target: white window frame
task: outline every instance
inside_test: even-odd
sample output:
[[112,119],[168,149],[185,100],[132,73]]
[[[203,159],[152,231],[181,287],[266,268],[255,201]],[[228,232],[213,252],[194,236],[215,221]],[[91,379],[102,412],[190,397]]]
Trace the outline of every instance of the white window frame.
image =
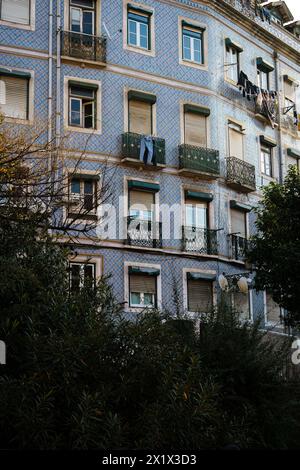
[[80,264],[82,265],[87,264],[91,264],[95,265],[95,282],[96,282],[100,279],[103,274],[103,257],[102,255],[98,256],[99,255],[96,256],[90,253],[84,253],[84,252],[77,255],[75,257],[69,256],[69,264]]
[[[13,72],[25,72],[30,74],[30,77],[28,81],[28,94],[27,101],[28,99],[27,119],[22,119],[13,117],[5,116],[5,122],[17,124],[33,125],[34,121],[34,98],[35,76],[35,71],[26,69],[13,68]],[[0,65],[0,68],[9,69],[11,68],[5,65]]]
[[162,288],[161,284],[162,282],[162,278],[161,265],[157,264],[130,262],[128,261],[124,263],[124,296],[125,308],[126,312],[138,313],[148,307],[144,305],[140,306],[130,306],[129,277],[129,267],[138,267],[145,268],[157,269],[161,272],[157,277],[156,281],[156,285],[157,309],[162,309]]
[[26,30],[35,31],[35,16],[36,4],[36,0],[30,0],[29,11],[29,24],[25,24],[8,21],[0,18],[0,25],[6,26],[14,28],[22,29]]
[[[155,12],[154,8],[150,7],[149,5],[145,5],[128,0],[123,0],[123,29],[122,27],[123,35],[123,49],[129,51],[138,53],[154,57],[156,56],[155,47]],[[128,25],[128,3],[134,11],[134,8],[140,9],[142,8],[145,12],[149,12],[148,37],[148,48],[149,46],[149,37],[150,39],[150,49],[146,49],[138,46],[130,45],[128,40],[129,36]]]
[[[189,67],[197,68],[203,70],[208,70],[208,36],[207,25],[199,22],[187,17],[178,16],[178,48],[179,64]],[[183,29],[187,26],[183,26],[183,23],[187,23],[191,28],[195,27],[194,28],[202,31],[202,48],[201,52],[203,61],[203,64],[192,60],[184,59],[183,54]]]
[[[225,46],[225,80],[230,83],[237,85],[238,80],[238,76],[240,68],[240,56],[241,52],[240,52],[233,46]],[[233,54],[233,51],[235,51],[235,54]],[[226,50],[229,49],[229,51]]]
[[[64,128],[66,132],[71,131],[79,133],[93,134],[100,135],[102,134],[102,83],[103,82],[89,79],[85,79],[72,76],[64,76]],[[94,119],[96,117],[95,128],[86,128],[77,126],[73,126],[69,124],[70,112],[69,81],[73,81],[78,82],[78,86],[80,86],[80,83],[84,83],[98,86],[98,89],[96,91],[96,110],[94,106]]]
[[[128,19],[128,24],[132,23],[131,22],[136,24],[136,32],[137,44],[134,44],[130,43],[129,39],[130,37],[130,31],[128,31],[128,45],[131,47],[138,47],[147,51],[149,50],[149,26],[151,19],[150,17],[149,20],[148,24],[139,22],[139,21],[131,19]],[[141,24],[145,24],[146,27],[147,25],[147,47],[143,47],[141,44]]]

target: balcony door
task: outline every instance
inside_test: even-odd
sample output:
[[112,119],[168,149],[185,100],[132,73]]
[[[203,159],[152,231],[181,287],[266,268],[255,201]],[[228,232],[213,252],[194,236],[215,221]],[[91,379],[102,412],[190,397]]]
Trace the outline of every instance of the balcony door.
[[241,126],[237,124],[233,123],[229,123],[229,149],[230,157],[234,157],[240,159],[240,160],[244,160],[244,134],[243,134]]
[[155,205],[155,193],[150,191],[132,190],[129,193],[129,207],[128,234],[131,240],[142,240],[151,241],[154,236],[153,229],[153,225],[155,218],[154,203]]
[[186,199],[185,204],[185,244],[187,251],[207,252],[208,246],[208,241],[207,230],[209,225],[208,214],[208,203],[203,201],[198,201],[190,199]]
[[70,0],[70,31],[76,33],[91,35],[95,35],[95,0]]

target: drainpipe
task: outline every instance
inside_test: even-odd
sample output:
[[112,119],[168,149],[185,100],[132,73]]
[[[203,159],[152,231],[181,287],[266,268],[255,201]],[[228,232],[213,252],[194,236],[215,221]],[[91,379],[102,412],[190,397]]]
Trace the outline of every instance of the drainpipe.
[[[53,0],[49,0],[49,23],[48,28],[49,26],[48,49],[48,72],[49,76],[48,81],[48,144],[50,144],[52,140],[52,119],[53,97],[52,87],[53,77]],[[52,159],[52,153],[50,150],[50,156],[49,160],[50,160],[49,164],[51,165]]]
[[284,175],[283,167],[284,163],[283,160],[282,147],[283,149],[282,142],[281,117],[281,105],[279,89],[280,91],[280,85],[279,66],[278,55],[277,51],[273,51],[273,55],[275,66],[275,76],[276,88],[278,95],[279,106],[278,121],[278,143],[279,165],[279,183],[283,183],[283,173]]
[[61,12],[60,10],[61,4],[60,0],[57,0],[57,12],[56,17],[57,15],[56,36],[56,52],[57,56],[56,61],[56,146],[58,149],[60,145],[61,135],[61,79]]

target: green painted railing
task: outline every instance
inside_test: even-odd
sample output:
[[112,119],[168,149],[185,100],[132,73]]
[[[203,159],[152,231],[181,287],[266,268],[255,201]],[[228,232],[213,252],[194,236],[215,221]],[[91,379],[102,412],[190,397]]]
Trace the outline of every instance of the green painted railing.
[[194,146],[186,144],[181,144],[183,145],[179,145],[179,168],[182,169],[193,170],[211,175],[216,177],[220,175],[219,152],[216,150]]

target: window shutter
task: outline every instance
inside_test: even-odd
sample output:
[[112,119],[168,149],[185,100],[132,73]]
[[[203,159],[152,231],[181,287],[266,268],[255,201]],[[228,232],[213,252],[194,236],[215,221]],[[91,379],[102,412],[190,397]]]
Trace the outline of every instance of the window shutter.
[[280,321],[280,308],[278,304],[273,300],[271,293],[267,292],[266,295],[267,317],[267,321],[279,323]]
[[30,14],[30,0],[1,0],[1,19],[4,20],[24,24],[29,24]]
[[198,280],[187,280],[188,294],[188,310],[192,312],[196,312],[197,311],[202,312],[209,311],[212,307],[212,284],[210,281]]
[[130,277],[130,292],[147,293],[152,294],[156,294],[156,277],[152,276],[143,275],[131,274]]
[[295,102],[295,87],[293,82],[285,81],[284,82],[284,89],[285,97],[292,101],[293,102]]
[[185,120],[185,143],[191,145],[203,147],[207,147],[207,143],[206,120],[206,116],[199,114],[191,112],[185,112],[184,116]]
[[230,152],[230,156],[238,158],[242,160],[243,160],[243,134],[234,129],[230,127],[229,130],[229,134]]
[[152,105],[146,102],[135,100],[129,100],[129,131],[135,133],[147,135],[152,135]]
[[134,207],[135,209],[140,210],[145,210],[150,211],[152,210],[152,206],[154,203],[154,193],[143,191],[130,191],[129,199],[130,203],[130,208]]
[[[233,209],[231,209],[231,233],[235,233],[239,236],[246,238],[246,228],[245,213],[241,211]],[[236,233],[239,232],[241,233]]]
[[233,295],[233,306],[235,310],[239,313],[241,318],[245,320],[249,320],[250,318],[249,297],[249,296],[240,292],[235,292]]
[[27,119],[28,85],[28,80],[21,78],[5,76],[1,76],[1,80],[5,82],[6,93],[5,94],[5,104],[1,104],[1,110],[6,116],[11,117],[22,119]]

